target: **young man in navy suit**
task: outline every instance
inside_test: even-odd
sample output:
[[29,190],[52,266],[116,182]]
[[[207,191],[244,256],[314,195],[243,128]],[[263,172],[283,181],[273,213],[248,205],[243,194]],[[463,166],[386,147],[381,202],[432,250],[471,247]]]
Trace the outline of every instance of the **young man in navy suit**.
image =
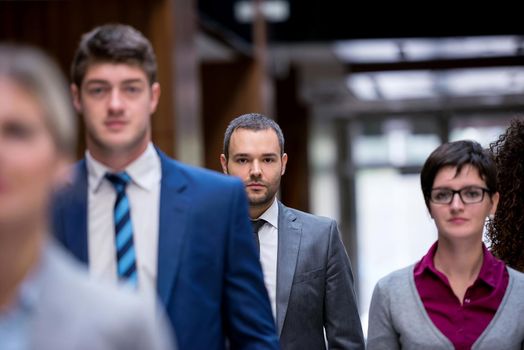
[[157,296],[166,311],[174,329],[180,349],[225,349],[228,343],[230,349],[277,349],[278,343],[270,307],[247,216],[247,201],[241,182],[213,172],[184,165],[169,158],[152,144],[150,119],[156,108],[160,95],[160,86],[156,79],[156,59],[150,43],[141,33],[129,26],[117,24],[97,27],[83,36],[72,63],[72,91],[74,106],[84,118],[87,148],[85,158],[78,163],[72,185],[57,196],[53,213],[56,236],[77,258],[88,264],[90,272],[95,278],[129,283],[154,304]]

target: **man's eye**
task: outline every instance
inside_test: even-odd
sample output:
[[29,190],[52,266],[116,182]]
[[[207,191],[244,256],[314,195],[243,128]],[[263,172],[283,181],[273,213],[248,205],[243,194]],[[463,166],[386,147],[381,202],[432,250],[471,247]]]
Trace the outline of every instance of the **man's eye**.
[[87,89],[87,93],[92,96],[100,96],[107,92],[108,90],[108,88],[102,87],[91,87]]
[[244,164],[247,163],[247,159],[243,158],[240,158],[235,161],[240,164]]
[[273,163],[274,161],[274,159],[272,158],[265,158],[264,161],[266,163]]
[[129,94],[136,94],[141,92],[143,90],[140,87],[136,86],[126,86],[124,89],[125,92]]

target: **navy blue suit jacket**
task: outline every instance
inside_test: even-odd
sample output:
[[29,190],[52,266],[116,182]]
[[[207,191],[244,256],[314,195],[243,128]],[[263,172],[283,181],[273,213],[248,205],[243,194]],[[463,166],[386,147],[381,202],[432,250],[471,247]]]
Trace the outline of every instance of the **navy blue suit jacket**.
[[[185,165],[169,158],[159,151],[162,171],[160,203],[157,285],[158,296],[175,330],[179,349],[225,349],[226,337],[231,349],[278,349],[278,339],[248,217],[246,196],[242,183],[237,179],[214,172]],[[81,261],[88,264],[87,191],[87,172],[85,160],[76,163],[73,183],[57,195],[53,208],[53,230],[59,241]]]

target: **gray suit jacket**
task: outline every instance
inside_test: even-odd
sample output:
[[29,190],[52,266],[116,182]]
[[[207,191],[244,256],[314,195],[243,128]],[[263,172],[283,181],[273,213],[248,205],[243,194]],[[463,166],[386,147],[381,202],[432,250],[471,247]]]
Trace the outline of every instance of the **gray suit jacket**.
[[329,349],[364,349],[364,343],[354,290],[351,265],[334,220],[316,216],[286,207],[279,202],[277,281],[276,299],[277,319],[277,326],[281,346],[283,350],[298,349],[326,349],[324,334],[325,329]]
[[166,323],[162,319],[155,316],[153,310],[145,307],[138,297],[111,286],[103,286],[90,280],[83,270],[64,252],[58,246],[50,245],[45,252],[40,271],[40,280],[38,284],[38,296],[37,303],[31,314],[30,325],[30,348],[41,350],[86,350],[95,349],[99,350],[160,349],[173,349]]

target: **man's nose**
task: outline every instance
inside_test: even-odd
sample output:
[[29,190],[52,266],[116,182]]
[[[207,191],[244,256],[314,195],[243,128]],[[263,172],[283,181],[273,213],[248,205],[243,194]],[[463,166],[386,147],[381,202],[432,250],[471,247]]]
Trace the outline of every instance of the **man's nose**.
[[120,93],[117,88],[113,89],[111,93],[111,97],[109,103],[109,107],[111,111],[118,111],[122,110],[123,106],[123,101]]
[[260,175],[261,173],[261,169],[260,164],[258,160],[254,160],[252,163],[250,170],[250,172],[251,176],[255,176],[255,177]]

